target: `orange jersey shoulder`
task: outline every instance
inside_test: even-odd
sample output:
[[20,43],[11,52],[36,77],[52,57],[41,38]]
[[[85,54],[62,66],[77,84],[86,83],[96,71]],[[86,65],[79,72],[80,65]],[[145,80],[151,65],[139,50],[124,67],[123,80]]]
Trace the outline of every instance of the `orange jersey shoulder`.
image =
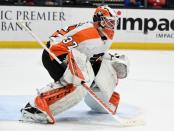
[[66,30],[62,29],[56,31],[50,36],[53,37],[58,37],[59,33],[61,35],[65,35],[66,34],[70,31],[76,28],[77,25],[71,25],[73,26],[69,26]]
[[[94,39],[100,39],[100,36],[97,30],[93,25],[94,24],[89,23],[87,24],[86,24],[78,26],[70,26],[69,30],[68,32],[62,31],[61,35],[63,35],[62,40],[61,42],[55,44],[50,47],[50,51],[54,53],[57,57],[58,56],[68,53],[68,51],[72,49],[73,48],[80,46],[81,46],[81,44],[85,41],[91,40]],[[61,31],[57,32],[60,33],[60,32]]]

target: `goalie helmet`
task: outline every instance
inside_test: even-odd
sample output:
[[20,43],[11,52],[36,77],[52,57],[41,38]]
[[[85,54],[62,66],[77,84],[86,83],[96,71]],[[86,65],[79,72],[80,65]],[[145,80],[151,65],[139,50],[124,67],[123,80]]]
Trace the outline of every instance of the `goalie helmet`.
[[101,7],[97,7],[94,14],[93,18],[93,22],[98,24],[98,26],[97,24],[98,28],[101,32],[107,39],[111,39],[112,41],[114,34],[114,30],[115,30],[117,17],[116,16],[116,12],[109,7],[107,6],[99,6]]

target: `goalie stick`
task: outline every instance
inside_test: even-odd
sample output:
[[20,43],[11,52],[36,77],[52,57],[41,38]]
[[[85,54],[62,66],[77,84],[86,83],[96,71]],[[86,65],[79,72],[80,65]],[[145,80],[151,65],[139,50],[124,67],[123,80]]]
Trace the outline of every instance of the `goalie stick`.
[[[85,82],[86,81],[81,80],[81,85],[86,89],[93,99],[97,101],[97,103],[101,105],[116,121],[118,121],[119,124],[116,125],[123,127],[132,126],[141,125],[145,123],[141,120],[136,118],[138,117],[131,119],[123,119],[118,116],[119,115],[114,116],[114,111],[100,98],[95,94]],[[32,32],[27,26],[26,27],[22,21],[18,21],[20,22],[17,22],[20,26],[26,30],[37,42],[37,43],[45,49],[63,68],[66,68],[66,65],[56,57],[56,55],[51,52],[50,51],[45,45],[34,32]],[[73,62],[72,64],[72,68],[73,72],[75,72],[73,66]],[[76,73],[72,74],[75,75],[75,74]]]

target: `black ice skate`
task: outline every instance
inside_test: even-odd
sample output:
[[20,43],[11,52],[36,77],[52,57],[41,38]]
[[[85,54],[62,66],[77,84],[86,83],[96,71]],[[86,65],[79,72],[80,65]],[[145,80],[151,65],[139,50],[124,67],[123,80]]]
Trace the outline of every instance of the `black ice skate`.
[[47,114],[35,107],[32,107],[30,103],[26,103],[28,104],[23,108],[22,107],[21,112],[22,116],[20,121],[24,122],[28,122],[41,123],[45,124],[50,123],[49,120],[48,118],[47,120]]

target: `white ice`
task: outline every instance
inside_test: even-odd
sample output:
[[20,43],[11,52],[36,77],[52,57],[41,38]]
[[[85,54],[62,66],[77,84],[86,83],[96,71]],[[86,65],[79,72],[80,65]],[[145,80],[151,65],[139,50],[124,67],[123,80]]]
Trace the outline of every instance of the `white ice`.
[[[81,123],[77,121],[66,120],[58,122],[54,125],[45,125],[37,124],[23,123],[16,121],[10,121],[0,120],[0,131],[36,131],[40,130],[45,131],[66,131],[70,130],[83,131],[123,131],[174,131],[174,64],[174,51],[155,51],[121,50],[116,51],[127,55],[130,61],[130,71],[128,76],[125,80],[120,80],[117,89],[121,96],[121,103],[127,103],[141,108],[144,114],[145,124],[144,126],[130,127],[124,128],[120,128],[113,126],[108,126],[100,124],[91,124]],[[25,96],[32,95],[36,94],[36,88],[42,87],[52,81],[45,69],[42,67],[41,59],[42,49],[0,49],[0,98],[9,96]],[[80,115],[77,111],[71,116]],[[0,109],[3,108],[0,104]]]

